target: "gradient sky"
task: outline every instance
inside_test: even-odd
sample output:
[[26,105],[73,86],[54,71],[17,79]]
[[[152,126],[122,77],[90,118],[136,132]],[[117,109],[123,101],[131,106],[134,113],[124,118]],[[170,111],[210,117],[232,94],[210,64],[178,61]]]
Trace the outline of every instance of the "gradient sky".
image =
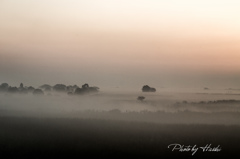
[[137,87],[147,84],[157,87],[240,87],[240,1],[236,0],[141,0],[43,0],[39,1],[31,0],[0,0],[0,83],[7,82],[12,85],[19,85],[20,81],[28,85],[38,86],[45,83],[53,84],[60,83],[80,85],[87,82],[91,85],[103,86],[124,87],[130,86]]

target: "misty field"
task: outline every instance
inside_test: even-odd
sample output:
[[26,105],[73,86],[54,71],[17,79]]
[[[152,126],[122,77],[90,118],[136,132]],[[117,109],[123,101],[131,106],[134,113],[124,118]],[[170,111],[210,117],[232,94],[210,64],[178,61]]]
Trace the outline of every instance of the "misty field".
[[[73,158],[90,157],[109,157],[114,158],[131,157],[135,158],[140,157],[147,157],[156,158],[169,156],[172,157],[192,157],[197,158],[208,157],[231,157],[238,154],[240,137],[240,94],[212,93],[173,93],[169,92],[161,93],[138,93],[134,92],[120,93],[113,92],[109,93],[100,93],[82,96],[69,96],[62,94],[56,94],[40,96],[12,94],[0,94],[0,152],[1,156],[12,158],[34,158],[69,157]],[[204,152],[200,149],[192,156],[192,152],[181,152],[177,150],[172,151],[168,146],[175,143],[187,146],[203,147],[210,143],[212,147],[220,147],[222,151],[216,152]],[[136,100],[139,95],[146,97],[143,101]]]

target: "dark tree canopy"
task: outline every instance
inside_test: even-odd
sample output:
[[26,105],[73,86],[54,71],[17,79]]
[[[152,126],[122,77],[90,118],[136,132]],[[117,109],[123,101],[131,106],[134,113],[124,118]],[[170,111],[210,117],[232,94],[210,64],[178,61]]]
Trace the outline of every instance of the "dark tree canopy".
[[48,85],[49,84],[45,84],[39,87],[39,88],[45,91],[51,91],[52,90],[52,86]]
[[62,92],[67,90],[67,89],[66,85],[62,84],[57,84],[53,86],[53,90],[58,91],[62,91]]
[[97,87],[90,87],[87,83],[83,84],[81,88],[80,88],[76,85],[69,85],[67,86],[63,84],[57,84],[53,86],[53,87],[47,84],[45,84],[41,86],[37,89],[31,86],[26,86],[24,87],[23,83],[20,83],[19,87],[14,87],[10,86],[6,83],[2,83],[0,86],[0,91],[2,92],[13,93],[17,93],[26,94],[30,92],[31,93],[35,95],[45,94],[44,93],[44,92],[49,94],[49,91],[53,90],[56,91],[60,92],[64,92],[70,95],[78,94],[82,94],[98,92],[99,88]]
[[82,88],[84,89],[89,88],[89,86],[86,82],[83,86],[82,84]]
[[75,92],[73,93],[76,94],[82,94],[91,93],[98,92],[99,88],[97,87],[89,87],[89,85],[88,84],[84,84],[83,86],[82,84],[82,88],[76,88]]
[[151,87],[147,85],[145,85],[142,87],[142,91],[145,92],[156,92],[156,89]]
[[34,87],[30,86],[28,87],[27,88],[28,92],[32,92],[36,89]]
[[70,92],[74,92],[76,88],[74,86],[70,85],[69,84],[66,88],[67,91]]
[[81,94],[85,93],[84,89],[80,88],[77,88],[74,93],[75,94]]
[[77,85],[73,85],[73,88],[78,88],[78,86]]
[[9,86],[7,83],[2,83],[0,86],[0,91],[7,91]]

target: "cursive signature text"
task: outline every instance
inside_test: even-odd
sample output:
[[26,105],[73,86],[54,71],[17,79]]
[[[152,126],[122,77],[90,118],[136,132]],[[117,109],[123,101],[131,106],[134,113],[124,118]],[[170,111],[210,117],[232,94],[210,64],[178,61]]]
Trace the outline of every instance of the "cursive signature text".
[[211,144],[207,144],[204,146],[199,147],[196,145],[183,145],[176,143],[175,143],[173,144],[168,145],[168,148],[172,149],[172,151],[187,152],[192,152],[192,156],[193,155],[199,150],[201,150],[203,152],[217,152],[221,151],[221,148],[219,144],[217,147],[213,147]]

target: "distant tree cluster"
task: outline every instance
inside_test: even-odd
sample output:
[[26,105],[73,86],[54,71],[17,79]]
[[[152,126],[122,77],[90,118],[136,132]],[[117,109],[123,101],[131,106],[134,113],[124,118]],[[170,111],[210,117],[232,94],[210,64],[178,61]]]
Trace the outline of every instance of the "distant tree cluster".
[[[68,85],[68,86],[64,84],[56,84],[53,86],[52,86],[48,84],[44,84],[37,88],[35,88],[31,86],[24,86],[23,83],[20,83],[19,87],[11,86],[7,83],[2,83],[0,86],[0,92],[11,93],[15,93],[26,94],[30,93],[34,95],[45,95],[43,94],[51,95],[51,92],[58,92],[65,93],[69,95],[80,95],[99,92],[99,87],[92,86],[88,86],[90,85],[86,83],[84,84],[80,87],[76,85]],[[142,92],[156,92],[156,89],[151,87],[147,85],[144,85],[142,88]],[[137,99],[137,100],[142,101],[146,98],[143,96],[139,96]]]
[[98,92],[99,88],[97,87],[89,87],[89,85],[88,84],[84,84],[83,86],[82,84],[82,88],[77,88],[74,93],[75,94],[82,94],[94,92]]
[[7,83],[2,83],[0,86],[0,92],[11,93],[19,93],[23,94],[32,93],[36,90],[34,87],[30,86],[24,86],[23,83],[20,83],[19,87],[13,86],[11,86]]
[[80,95],[90,93],[98,92],[100,88],[96,87],[91,87],[87,84],[82,85],[82,87],[81,88],[76,85],[69,85],[67,86],[63,84],[57,84],[53,86],[46,84],[43,85],[38,88],[35,88],[31,86],[24,86],[22,82],[19,87],[13,87],[8,85],[10,84],[6,83],[2,83],[0,86],[0,92],[11,93],[20,93],[24,94],[31,93],[35,95],[44,95],[44,92],[48,93],[49,95],[51,91],[58,92],[66,93],[70,95]]
[[142,88],[142,92],[156,92],[156,89],[149,86],[148,85],[144,85]]

